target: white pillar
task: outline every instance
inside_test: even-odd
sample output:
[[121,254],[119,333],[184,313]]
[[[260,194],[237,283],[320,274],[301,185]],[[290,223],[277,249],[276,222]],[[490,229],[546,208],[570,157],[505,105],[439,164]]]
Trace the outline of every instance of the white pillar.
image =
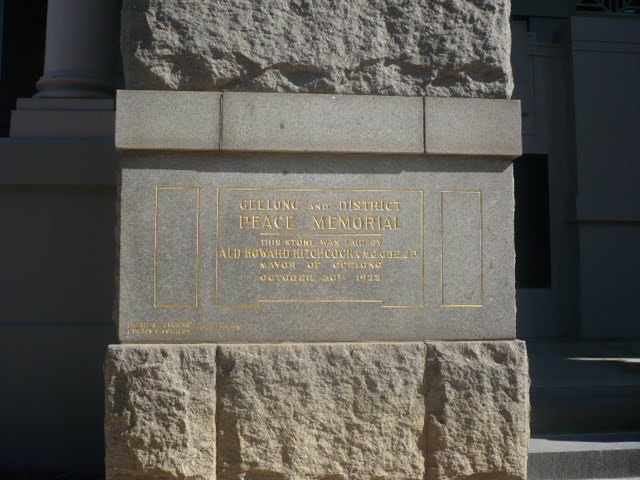
[[41,98],[108,98],[113,96],[114,88],[114,71],[119,28],[119,2],[115,0],[49,0],[48,7],[44,73],[36,85],[39,91],[35,96]]

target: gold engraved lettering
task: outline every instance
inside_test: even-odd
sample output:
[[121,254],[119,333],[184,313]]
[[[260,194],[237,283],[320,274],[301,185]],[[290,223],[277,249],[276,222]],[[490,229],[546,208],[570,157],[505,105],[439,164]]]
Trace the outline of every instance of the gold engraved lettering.
[[260,262],[259,267],[261,269],[296,269],[297,262],[280,262],[274,261],[272,262]]
[[214,331],[239,330],[242,328],[237,325],[213,325],[195,324],[192,322],[179,322],[168,321],[164,322],[133,322],[127,325],[126,335],[159,335],[184,336],[192,334],[195,331]]
[[340,282],[346,280],[346,276],[342,274],[324,274],[326,275],[322,275],[322,281],[325,282]]
[[346,239],[345,241],[345,245],[348,246],[352,246],[363,247],[367,245],[367,240],[361,239]]
[[220,259],[221,258],[229,258],[238,259],[242,257],[242,253],[241,249],[237,248],[221,248],[219,252]]
[[310,274],[263,274],[259,276],[260,281],[267,282],[314,282],[315,280],[314,275]]
[[192,322],[133,322],[128,325],[126,332],[127,335],[162,335],[183,336],[191,333],[192,326]]
[[[356,189],[219,187],[217,209],[216,308],[260,308],[263,303],[293,303],[350,302],[367,303],[390,308],[421,308],[424,304],[424,192],[420,190],[376,190]],[[242,288],[223,280],[231,274],[246,279]],[[396,280],[405,277],[418,280],[406,288],[399,288]]]
[[332,216],[328,215],[322,216],[314,216],[312,218],[312,230],[353,230],[357,231],[364,230],[373,230],[377,231],[386,230],[402,230],[398,216]]
[[196,325],[193,330],[206,331],[234,331],[241,330],[241,326],[237,325]]
[[285,246],[296,247],[313,247],[316,245],[316,241],[313,239],[289,239],[285,240]]
[[402,202],[385,200],[380,201],[370,200],[358,201],[360,200],[345,200],[339,202],[339,210],[343,211],[347,210],[356,211],[397,211],[401,209]]
[[380,274],[360,274],[356,275],[356,281],[361,282],[378,282],[382,281],[382,275]]
[[279,239],[260,239],[260,245],[263,246],[276,246],[276,247],[281,245],[281,240]]
[[332,262],[332,269],[382,269],[383,263],[379,261],[369,262],[356,262],[351,261],[347,262]]
[[291,215],[278,215],[274,216],[268,215],[260,216],[262,215],[240,215],[240,229],[249,229],[253,230],[260,229],[264,229],[291,230],[296,228],[295,223],[295,217]]
[[291,250],[289,249],[278,248],[274,249],[266,248],[245,248],[244,253],[244,258],[251,259],[285,259],[290,258],[291,254]]
[[340,246],[340,240],[336,239],[328,239],[323,238],[319,239],[321,245],[324,246]]
[[301,204],[300,200],[284,199],[247,199],[240,202],[240,210],[261,211],[283,211],[300,210]]

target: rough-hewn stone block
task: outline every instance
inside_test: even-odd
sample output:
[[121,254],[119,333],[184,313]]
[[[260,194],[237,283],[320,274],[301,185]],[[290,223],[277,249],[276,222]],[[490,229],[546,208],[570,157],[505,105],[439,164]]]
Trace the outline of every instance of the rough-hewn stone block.
[[352,0],[296,0],[288,2],[277,0],[124,0],[122,14],[122,47],[126,84],[129,89],[229,90],[483,97],[508,98],[512,90],[510,54],[509,0],[410,0],[405,2]]
[[488,342],[449,342],[362,344],[204,345],[126,345],[110,347],[105,365],[106,399],[107,480],[224,480],[239,479],[270,480],[424,479],[435,480],[521,480],[525,479],[528,435],[528,380],[525,344],[516,340]]
[[424,343],[400,344],[266,345],[262,346],[232,345],[219,347],[218,386],[220,396],[218,418],[219,479],[257,478],[272,479],[422,479],[424,475],[424,446],[422,441],[424,424]]
[[215,345],[111,345],[105,361],[105,397],[106,475],[109,480],[183,479],[196,480],[215,480],[216,451],[215,418],[216,397],[215,392]]
[[529,434],[529,382],[527,356],[524,341],[513,340],[498,342],[427,342],[426,369],[427,459],[426,466],[428,480],[472,479],[511,480],[526,479],[526,465]]

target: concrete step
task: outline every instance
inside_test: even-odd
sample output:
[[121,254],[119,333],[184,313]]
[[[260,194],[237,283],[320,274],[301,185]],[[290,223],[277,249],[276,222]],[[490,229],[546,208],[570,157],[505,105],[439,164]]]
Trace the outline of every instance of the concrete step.
[[549,480],[586,479],[590,480],[605,479],[640,479],[640,432],[627,432],[623,433],[588,434],[578,435],[557,435],[532,438],[529,443],[528,474],[528,480]]
[[531,420],[532,436],[537,437],[549,434],[610,432],[621,431],[640,431],[640,340],[635,340],[575,341],[563,342],[527,341],[531,371],[531,397],[532,409]]

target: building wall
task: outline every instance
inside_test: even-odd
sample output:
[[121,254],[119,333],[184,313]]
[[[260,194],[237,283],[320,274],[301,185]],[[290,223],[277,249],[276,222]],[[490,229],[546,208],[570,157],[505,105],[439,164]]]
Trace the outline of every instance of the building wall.
[[112,314],[115,294],[116,156],[110,142],[48,141],[31,139],[19,142],[0,141],[0,215],[4,227],[0,236],[1,267],[0,272],[0,389],[0,409],[3,413],[0,428],[0,470],[61,470],[101,472],[103,460],[103,406],[102,363],[107,344],[117,342]]
[[[0,87],[0,217],[2,224],[0,239],[0,432],[0,472],[27,470],[102,473],[104,468],[102,364],[107,345],[118,340],[114,320],[117,195],[117,156],[110,133],[105,133],[104,121],[113,123],[113,101],[101,106],[102,111],[62,108],[63,113],[40,108],[43,102],[27,101],[19,122],[15,116],[16,99],[30,97],[37,92],[35,84],[43,72],[47,2],[43,0],[0,1],[3,18]],[[11,127],[20,137],[9,138],[12,113],[14,121]],[[55,133],[67,128],[66,139]]]
[[[549,277],[548,285],[521,285],[518,292],[518,335],[525,338],[554,337],[573,337],[588,339],[640,337],[640,326],[635,319],[635,273],[640,265],[640,257],[635,250],[639,238],[640,218],[638,155],[633,133],[640,104],[637,86],[640,81],[640,20],[638,16],[575,15],[569,18],[545,17],[514,17],[512,30],[514,37],[513,60],[516,87],[515,96],[523,101],[524,158],[516,160],[516,186],[519,174],[528,175],[524,164],[547,161],[547,184],[532,185],[536,178],[531,176],[521,181],[532,191],[548,192],[548,199],[537,199],[540,210],[548,207]],[[528,231],[529,238],[516,244],[517,256],[522,259],[536,251],[534,243],[545,241],[546,231]],[[516,230],[520,221],[526,223],[536,216],[519,208],[516,190]]]
[[575,133],[576,175],[575,220],[578,230],[578,244],[580,259],[580,335],[585,338],[622,337],[640,337],[640,324],[636,310],[638,285],[637,273],[640,269],[640,155],[638,147],[638,115],[640,108],[640,18],[626,18],[572,17],[570,23],[570,40]]

